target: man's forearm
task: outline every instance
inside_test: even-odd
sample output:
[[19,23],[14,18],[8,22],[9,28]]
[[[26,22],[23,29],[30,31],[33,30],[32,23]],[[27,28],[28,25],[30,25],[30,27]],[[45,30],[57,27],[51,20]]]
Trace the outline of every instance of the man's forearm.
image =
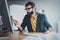
[[20,30],[22,31],[23,29],[20,25],[16,25],[19,29]]

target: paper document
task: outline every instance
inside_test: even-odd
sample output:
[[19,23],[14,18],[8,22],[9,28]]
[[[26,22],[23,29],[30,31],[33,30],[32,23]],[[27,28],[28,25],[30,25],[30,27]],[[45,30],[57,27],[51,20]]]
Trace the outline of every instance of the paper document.
[[28,36],[23,39],[24,40],[59,40],[59,35],[56,33],[52,32],[47,34],[43,34],[39,33],[41,34],[37,33],[38,34],[34,33],[35,34],[31,33],[23,33]]

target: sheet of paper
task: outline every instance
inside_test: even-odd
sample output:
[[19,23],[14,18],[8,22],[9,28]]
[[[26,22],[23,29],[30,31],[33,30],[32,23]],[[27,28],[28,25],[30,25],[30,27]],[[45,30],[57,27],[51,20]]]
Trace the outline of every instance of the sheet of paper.
[[56,34],[58,33],[50,32],[52,33],[44,34],[39,34],[33,33],[35,34],[29,33],[23,33],[28,36],[23,39],[24,40],[59,40],[59,35]]
[[45,36],[45,34],[39,33],[24,33],[27,37],[22,40],[47,40]]

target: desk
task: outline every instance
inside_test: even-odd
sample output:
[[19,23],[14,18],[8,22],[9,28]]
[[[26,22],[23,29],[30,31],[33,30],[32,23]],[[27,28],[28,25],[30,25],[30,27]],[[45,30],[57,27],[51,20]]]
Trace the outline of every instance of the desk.
[[[26,37],[28,36],[22,33],[19,33],[19,31],[14,31],[13,33],[9,33],[10,36],[7,38],[0,39],[1,40],[22,40]],[[40,34],[41,33],[37,33],[35,34]],[[32,33],[33,34],[34,34],[36,33]],[[31,31],[30,33],[31,35]]]
[[21,40],[25,37],[27,36],[22,33],[19,33],[19,31],[14,31],[13,33],[9,33],[10,36],[7,38],[0,39],[1,40]]
[[[0,39],[1,40],[21,40],[25,38],[26,37],[28,36],[24,34],[19,32],[20,31],[14,31],[13,33],[9,33],[10,36],[8,38],[4,38]],[[33,34],[36,32],[33,32],[33,33],[31,31],[30,34],[32,33]],[[38,34],[39,34],[39,33],[38,32]]]

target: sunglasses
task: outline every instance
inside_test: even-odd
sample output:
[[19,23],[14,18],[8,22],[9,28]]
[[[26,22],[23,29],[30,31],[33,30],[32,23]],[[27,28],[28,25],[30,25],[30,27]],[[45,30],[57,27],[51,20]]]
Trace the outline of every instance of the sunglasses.
[[28,8],[25,8],[25,10],[30,10],[32,7]]

